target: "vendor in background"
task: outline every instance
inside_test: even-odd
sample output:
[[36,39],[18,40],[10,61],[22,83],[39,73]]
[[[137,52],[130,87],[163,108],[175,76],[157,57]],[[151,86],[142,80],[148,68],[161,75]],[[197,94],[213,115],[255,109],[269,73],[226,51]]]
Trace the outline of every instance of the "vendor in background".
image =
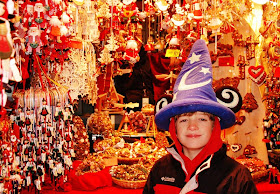
[[208,49],[204,40],[197,40],[193,46],[189,56],[182,69],[175,83],[173,101],[161,109],[156,115],[155,120],[158,127],[169,131],[174,142],[173,146],[166,149],[170,153],[157,161],[151,170],[143,192],[148,194],[157,193],[225,193],[258,193],[249,171],[246,167],[226,155],[227,149],[221,138],[221,130],[230,127],[235,124],[235,114],[228,108],[217,102],[216,96],[212,86],[212,65]]
[[[135,103],[139,103],[139,107],[134,108],[133,111],[140,111],[142,107],[142,98],[145,97],[149,98],[149,103],[154,105],[154,96],[152,78],[152,74],[147,53],[143,47],[142,32],[142,26],[139,24],[137,24],[137,29],[134,36],[137,41],[140,59],[139,61],[135,63],[130,74],[125,74],[114,77],[115,85],[117,92],[125,96],[124,103],[128,103],[131,102]],[[121,67],[122,69],[131,67],[130,65],[124,61]]]

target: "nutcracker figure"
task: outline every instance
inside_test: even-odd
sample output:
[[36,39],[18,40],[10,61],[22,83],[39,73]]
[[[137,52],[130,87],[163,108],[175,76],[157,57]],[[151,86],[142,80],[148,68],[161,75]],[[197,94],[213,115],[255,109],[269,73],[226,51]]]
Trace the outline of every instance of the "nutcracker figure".
[[22,150],[22,158],[24,162],[27,162],[28,161],[29,153],[29,148],[30,144],[29,146],[29,141],[30,140],[26,139],[23,141]]
[[51,144],[52,146],[54,135],[54,128],[51,122],[48,122],[47,128],[46,131],[46,135],[47,137],[46,138],[48,142],[49,147]]
[[34,178],[35,180],[34,181],[35,189],[35,193],[39,193],[38,194],[41,192],[42,188],[41,184],[42,184],[41,180],[40,180],[39,176],[36,175]]
[[17,194],[18,194],[18,191],[20,190],[18,190],[20,182],[19,181],[20,177],[17,176],[20,176],[16,173],[17,172],[13,170],[12,169],[10,178],[11,180],[12,186],[13,190],[12,188],[12,193]]
[[61,159],[62,158],[58,157],[55,162],[55,166],[54,168],[56,172],[54,172],[54,176],[56,178],[54,178],[56,190],[60,185],[61,187],[60,183],[59,185],[61,177],[64,175],[64,168],[62,164]]
[[65,123],[72,123],[73,113],[74,115],[73,107],[69,104],[68,103],[65,107],[64,115],[64,119]]
[[52,183],[53,181],[53,176],[52,171],[54,166],[54,162],[52,157],[53,156],[49,155],[47,160],[46,163],[46,172],[50,175],[51,179]]
[[32,132],[33,131],[34,123],[34,119],[35,121],[34,116],[35,115],[31,114],[31,112],[30,108],[26,108],[25,121],[25,127],[26,125],[29,129],[30,127]]
[[62,102],[58,101],[55,109],[55,120],[59,122],[60,122],[60,120],[64,118],[63,115],[64,115],[64,111],[62,107],[61,108],[61,103]]
[[57,169],[57,162],[58,161],[54,160],[52,171],[52,177],[53,175],[52,179],[53,177],[52,181],[55,183],[55,187],[57,183],[57,176],[58,178]]
[[42,164],[45,164],[47,156],[46,149],[46,145],[45,147],[44,142],[41,146],[41,152],[39,160],[40,160],[44,163]]
[[33,157],[29,157],[28,160],[28,161],[25,166],[24,169],[24,170],[26,174],[26,186],[28,187],[28,191],[29,191],[31,183],[32,183],[32,180],[34,180],[35,173],[36,171],[36,167],[35,163],[32,158]]
[[17,111],[15,119],[16,119],[16,124],[19,126],[20,130],[20,138],[25,137],[27,135],[25,129],[25,117],[23,109],[19,104]]
[[38,161],[37,164],[37,174],[38,178],[41,182],[42,183],[46,182],[45,181],[45,170],[43,161]]
[[43,128],[44,127],[46,128],[47,127],[47,123],[51,121],[51,112],[50,107],[47,103],[47,102],[43,97],[42,101],[42,105],[39,107],[38,112],[40,120],[39,118],[39,120]]

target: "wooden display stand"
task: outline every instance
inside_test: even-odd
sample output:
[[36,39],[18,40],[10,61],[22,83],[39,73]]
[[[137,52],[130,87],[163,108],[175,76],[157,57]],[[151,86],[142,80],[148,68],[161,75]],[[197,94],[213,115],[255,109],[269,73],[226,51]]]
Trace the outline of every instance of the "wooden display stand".
[[154,138],[155,137],[157,130],[156,124],[155,121],[155,116],[153,115],[149,115],[151,116],[147,116],[149,117],[148,124],[146,130],[146,135],[148,136],[152,134],[153,134]]
[[119,112],[123,110],[123,108],[121,107],[116,107],[110,108],[110,105],[114,105],[114,103],[118,103],[123,104],[123,102],[124,96],[116,92],[115,87],[111,87],[112,90],[106,93],[104,93],[98,96],[97,103],[97,107],[98,111],[106,110],[114,112]]
[[132,124],[130,120],[127,111],[123,116],[123,117],[120,124],[118,128],[118,132],[121,132],[122,131],[122,127],[124,126],[124,130],[127,130],[128,126],[127,128],[128,123],[130,126],[130,132],[134,132],[134,129]]

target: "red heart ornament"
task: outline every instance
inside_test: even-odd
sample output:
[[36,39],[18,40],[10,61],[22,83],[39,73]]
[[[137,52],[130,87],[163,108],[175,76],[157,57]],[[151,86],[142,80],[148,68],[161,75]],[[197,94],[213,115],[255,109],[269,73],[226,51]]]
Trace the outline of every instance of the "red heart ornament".
[[252,78],[256,79],[259,78],[264,71],[264,67],[262,66],[250,66],[248,69],[249,75],[253,77]]
[[230,147],[233,152],[235,152],[239,151],[242,147],[242,145],[240,144],[232,144]]
[[266,76],[266,72],[264,71],[264,67],[262,66],[250,66],[248,69],[248,71],[249,75],[252,80],[253,81],[259,85],[262,85],[264,83]]

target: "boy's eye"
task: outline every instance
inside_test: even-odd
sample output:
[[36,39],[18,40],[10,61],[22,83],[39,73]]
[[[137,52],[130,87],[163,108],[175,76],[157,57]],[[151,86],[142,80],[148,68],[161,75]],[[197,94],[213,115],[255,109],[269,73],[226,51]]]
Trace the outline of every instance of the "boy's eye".
[[180,122],[187,122],[189,120],[187,119],[181,119]]
[[200,118],[201,121],[207,121],[207,119],[205,118]]

